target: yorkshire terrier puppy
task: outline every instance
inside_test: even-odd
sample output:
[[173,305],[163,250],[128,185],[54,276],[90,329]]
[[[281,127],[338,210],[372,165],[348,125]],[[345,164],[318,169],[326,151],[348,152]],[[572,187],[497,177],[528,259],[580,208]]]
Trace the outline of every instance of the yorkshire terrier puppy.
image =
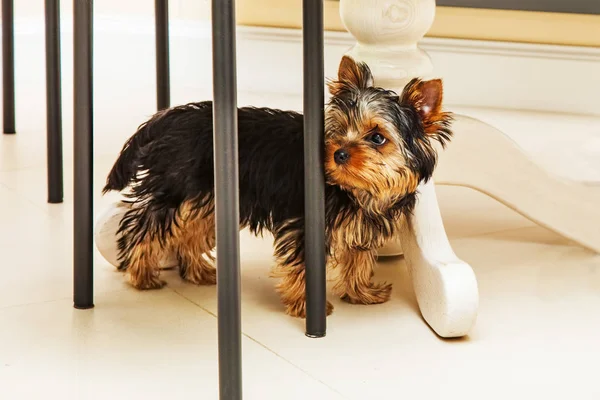
[[[418,184],[431,178],[438,157],[433,142],[444,143],[450,139],[451,114],[442,111],[442,81],[413,79],[400,94],[373,86],[373,77],[367,65],[344,56],[339,67],[338,79],[328,83],[332,97],[326,106],[325,136],[326,208],[326,242],[329,265],[340,269],[334,291],[345,301],[358,304],[375,304],[387,301],[391,293],[391,284],[371,282],[377,249],[398,234],[402,216],[410,213],[415,205]],[[174,251],[178,259],[180,275],[184,280],[197,284],[216,284],[216,271],[211,253],[215,244],[212,102],[188,104],[159,112],[148,121],[127,141],[109,175],[103,192],[130,190],[126,195],[132,207],[121,220],[119,232],[120,270],[126,271],[133,286],[140,289],[156,289],[166,284],[159,278],[159,259],[165,251]],[[263,108],[244,107],[238,110],[239,158],[240,228],[247,228],[258,236],[264,229],[273,233],[277,270],[282,278],[277,288],[288,315],[305,318],[303,117],[300,113]],[[328,315],[334,307],[328,302]]]

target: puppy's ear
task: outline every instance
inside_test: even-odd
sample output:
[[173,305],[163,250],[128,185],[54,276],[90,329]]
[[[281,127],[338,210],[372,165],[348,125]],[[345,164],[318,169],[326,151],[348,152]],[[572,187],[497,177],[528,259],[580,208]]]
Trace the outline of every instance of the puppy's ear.
[[368,66],[364,63],[356,63],[351,57],[343,56],[338,71],[338,81],[333,81],[328,83],[330,93],[335,96],[343,90],[358,90],[367,88],[373,86],[373,76]]
[[408,83],[404,89],[400,100],[401,104],[411,106],[416,110],[420,117],[424,130],[426,136],[438,141],[443,145],[450,140],[452,133],[450,129],[452,118],[451,114],[442,111],[443,88],[442,80],[438,79],[425,81],[415,78]]

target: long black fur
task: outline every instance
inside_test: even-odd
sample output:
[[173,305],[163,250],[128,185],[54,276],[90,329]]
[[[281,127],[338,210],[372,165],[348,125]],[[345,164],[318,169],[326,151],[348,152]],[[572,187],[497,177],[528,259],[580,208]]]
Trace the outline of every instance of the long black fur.
[[[119,244],[121,255],[126,257],[127,251],[144,239],[145,235],[159,235],[158,239],[163,241],[177,221],[177,209],[183,202],[192,202],[198,210],[210,203],[214,195],[213,138],[212,101],[187,104],[159,113],[147,122],[128,140],[110,173],[103,191],[120,191],[130,186],[132,192],[127,195],[136,206],[121,220],[120,233],[124,233]],[[238,110],[239,149],[240,225],[248,227],[255,234],[261,234],[264,229],[283,236],[287,231],[299,232],[295,242],[285,242],[275,249],[275,255],[289,255],[286,264],[297,264],[303,261],[304,196],[303,116],[299,113],[265,108],[245,107]],[[328,235],[337,228],[335,224],[356,213],[360,206],[355,202],[350,193],[336,186],[326,185],[326,223]],[[368,222],[384,237],[392,237],[394,226],[384,223],[384,219],[394,218],[413,209],[416,194],[409,194],[392,206],[385,215],[373,215]],[[408,116],[403,124],[419,123],[413,116]],[[128,259],[123,258],[120,269],[127,268]],[[296,246],[291,254],[288,246]]]

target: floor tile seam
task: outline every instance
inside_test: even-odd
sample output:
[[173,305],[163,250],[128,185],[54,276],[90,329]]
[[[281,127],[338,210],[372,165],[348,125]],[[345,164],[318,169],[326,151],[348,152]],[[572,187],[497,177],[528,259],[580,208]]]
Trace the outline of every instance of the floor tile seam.
[[[251,335],[247,333],[242,330],[242,335],[289,365],[301,372],[308,377],[334,392],[345,399],[349,398],[322,380],[314,376],[307,371],[267,346],[267,345]],[[201,305],[195,302],[184,294],[176,290],[173,291],[186,300],[202,310],[216,319],[218,319],[217,314],[208,309]]]
[[[16,308],[32,306],[41,305],[51,303],[59,302],[67,300],[72,299],[72,296],[67,296],[63,297],[60,297],[44,300],[25,303],[15,304],[0,306],[0,312],[11,309]],[[110,294],[120,293],[128,291],[130,289],[124,288],[122,289],[111,290],[98,292],[95,294],[100,296]],[[95,308],[99,305],[95,302]]]
[[529,226],[524,226],[512,228],[505,228],[488,232],[476,234],[461,235],[450,238],[450,240],[472,239],[475,238],[484,238],[499,234],[511,232],[515,232],[530,229],[538,228],[549,231],[556,234],[562,238],[561,235],[541,226],[534,223],[533,225]]
[[16,189],[12,188],[4,183],[0,182],[0,186],[1,186],[16,196],[19,200],[23,200],[29,205],[33,206],[36,209],[40,211],[48,217],[52,219],[53,217],[52,213],[46,208],[38,204],[30,198],[30,197],[18,192]]

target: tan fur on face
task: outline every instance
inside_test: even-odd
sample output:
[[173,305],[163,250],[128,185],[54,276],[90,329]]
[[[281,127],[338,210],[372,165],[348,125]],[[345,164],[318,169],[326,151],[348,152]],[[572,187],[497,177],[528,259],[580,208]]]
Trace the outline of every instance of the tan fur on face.
[[[397,199],[409,193],[414,193],[420,181],[420,177],[406,166],[404,157],[391,140],[378,148],[374,148],[363,141],[350,144],[340,145],[339,142],[330,141],[326,143],[325,158],[325,169],[327,178],[330,184],[338,185],[351,191],[355,194],[360,196],[361,191],[365,192],[363,197],[371,197],[376,201],[385,203],[393,198]],[[346,149],[350,155],[349,163],[343,165],[337,165],[334,160],[334,152],[341,148]]]
[[[405,151],[406,145],[401,134],[391,121],[382,116],[380,106],[376,96],[376,92],[365,92],[354,108],[331,106],[326,109],[325,171],[329,184],[338,185],[348,190],[357,191],[363,191],[372,196],[377,198],[376,202],[386,203],[389,199],[401,197],[415,191],[421,177],[407,166],[409,153]],[[338,149],[345,149],[350,155],[348,162],[342,166],[335,163],[334,154]],[[383,145],[375,146],[367,140],[375,131],[384,137],[386,141]]]

